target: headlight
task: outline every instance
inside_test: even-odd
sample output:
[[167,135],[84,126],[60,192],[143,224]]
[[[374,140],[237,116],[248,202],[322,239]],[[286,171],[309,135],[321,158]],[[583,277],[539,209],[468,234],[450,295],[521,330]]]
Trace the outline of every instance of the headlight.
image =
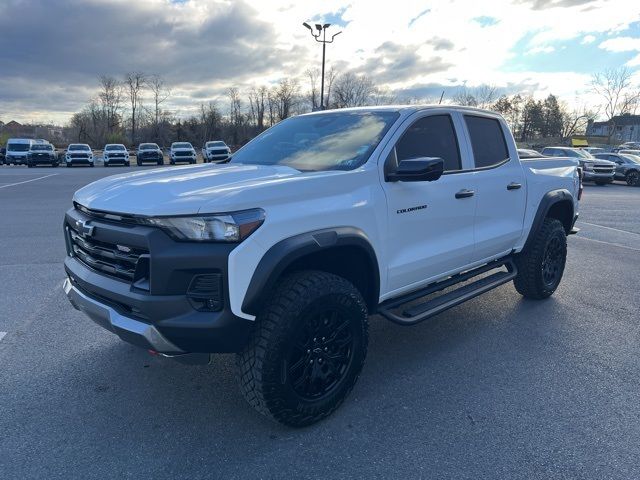
[[592,171],[593,169],[594,164],[592,163],[585,163],[584,166],[585,171]]
[[265,215],[263,209],[253,209],[228,214],[169,217],[146,218],[142,220],[144,224],[160,227],[176,240],[185,241],[210,242],[239,242],[244,240],[264,223]]

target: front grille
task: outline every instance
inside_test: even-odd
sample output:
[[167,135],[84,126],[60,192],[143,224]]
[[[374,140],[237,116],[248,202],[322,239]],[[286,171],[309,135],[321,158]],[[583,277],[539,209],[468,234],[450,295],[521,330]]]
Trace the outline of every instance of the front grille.
[[106,155],[110,158],[124,158],[125,156],[125,154],[123,153],[110,153]]
[[192,156],[193,154],[192,152],[188,151],[176,151],[175,154],[175,156]]
[[593,169],[595,173],[599,173],[608,174],[613,173],[614,169],[614,167],[609,165],[594,165]]
[[[142,257],[143,255],[147,256],[149,252],[145,249],[113,244],[99,241],[89,237],[83,237],[75,230],[70,225],[68,229],[73,256],[88,267],[101,273],[132,282],[136,279],[139,279],[148,276],[148,272],[136,272],[140,260],[149,257]],[[140,266],[148,269],[148,261],[140,261]]]
[[70,158],[79,159],[88,159],[88,154],[86,153],[71,153],[69,154]]
[[228,153],[228,151],[224,149],[220,149],[222,150],[211,150],[210,153],[212,155],[227,155]]

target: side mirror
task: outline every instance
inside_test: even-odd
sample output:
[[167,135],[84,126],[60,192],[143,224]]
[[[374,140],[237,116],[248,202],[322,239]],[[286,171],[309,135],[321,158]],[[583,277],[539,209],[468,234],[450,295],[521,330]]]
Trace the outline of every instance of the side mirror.
[[402,181],[404,182],[427,181],[434,181],[440,178],[444,171],[444,163],[443,159],[436,157],[420,157],[422,158],[408,159],[400,161],[395,172],[391,172],[387,174],[386,180],[390,182]]

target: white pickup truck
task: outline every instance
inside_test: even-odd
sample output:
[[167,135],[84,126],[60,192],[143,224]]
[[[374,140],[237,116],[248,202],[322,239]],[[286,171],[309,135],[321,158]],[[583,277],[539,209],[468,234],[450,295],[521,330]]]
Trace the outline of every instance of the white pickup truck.
[[290,426],[308,425],[327,416],[342,403],[360,374],[367,351],[368,317],[375,313],[399,325],[413,325],[512,280],[522,296],[540,300],[554,293],[564,273],[568,235],[574,231],[582,185],[575,158],[520,160],[511,133],[500,115],[476,109],[446,106],[405,106],[349,109],[311,113],[281,121],[236,152],[228,165],[187,166],[106,177],[77,191],[63,224],[67,249],[65,291],[72,304],[96,322],[128,342],[187,363],[206,362],[214,352],[236,352],[241,389],[248,402],[265,415]]

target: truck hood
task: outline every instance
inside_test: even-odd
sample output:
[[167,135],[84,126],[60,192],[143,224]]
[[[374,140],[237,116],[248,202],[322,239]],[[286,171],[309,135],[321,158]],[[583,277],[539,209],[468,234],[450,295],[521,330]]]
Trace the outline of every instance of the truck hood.
[[[279,182],[304,175],[297,170],[284,166],[271,166],[231,164],[223,165],[204,165],[164,168],[111,176],[92,183],[77,191],[73,201],[91,209],[116,213],[146,215],[179,215],[199,213],[206,204],[207,213],[227,211],[232,204],[246,191],[258,186],[263,187],[273,184],[274,189]],[[225,202],[215,202],[224,198]]]

